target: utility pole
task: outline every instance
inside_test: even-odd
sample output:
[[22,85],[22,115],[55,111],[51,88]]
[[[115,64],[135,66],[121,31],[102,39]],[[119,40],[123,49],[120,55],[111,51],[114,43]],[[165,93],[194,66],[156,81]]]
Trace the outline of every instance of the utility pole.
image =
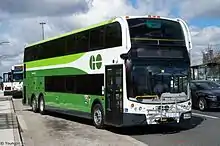
[[42,26],[42,38],[44,41],[44,25],[47,23],[43,22],[38,23]]

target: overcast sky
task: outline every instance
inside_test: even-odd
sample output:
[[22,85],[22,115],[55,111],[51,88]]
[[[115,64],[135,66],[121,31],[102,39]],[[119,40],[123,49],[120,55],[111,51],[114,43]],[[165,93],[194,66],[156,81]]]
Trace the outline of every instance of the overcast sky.
[[0,41],[9,41],[9,44],[0,45],[0,73],[4,71],[8,71],[12,65],[21,63],[23,60],[23,50],[25,45],[41,40],[42,38],[40,22],[46,22],[45,29],[45,36],[46,38],[61,34],[72,30],[78,28],[90,25],[115,16],[126,15],[145,15],[152,14],[169,17],[181,17],[189,24],[192,35],[193,43],[193,64],[197,64],[201,63],[201,50],[208,46],[208,44],[212,44],[216,48],[220,47],[220,0],[214,0],[210,1],[206,0],[131,0],[4,0],[0,0]]

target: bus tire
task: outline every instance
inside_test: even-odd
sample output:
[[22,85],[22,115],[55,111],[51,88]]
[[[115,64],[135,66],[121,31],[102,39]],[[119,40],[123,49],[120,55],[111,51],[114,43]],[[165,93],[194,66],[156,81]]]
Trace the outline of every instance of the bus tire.
[[33,97],[32,99],[31,108],[32,106],[32,111],[36,113],[37,113],[37,108],[38,110],[37,105],[37,101],[35,97]]
[[40,96],[39,99],[39,110],[40,114],[44,115],[45,113],[45,101],[43,96]]
[[102,106],[99,104],[95,104],[92,109],[92,114],[93,124],[94,124],[96,128],[101,129],[105,128],[104,127],[104,114]]

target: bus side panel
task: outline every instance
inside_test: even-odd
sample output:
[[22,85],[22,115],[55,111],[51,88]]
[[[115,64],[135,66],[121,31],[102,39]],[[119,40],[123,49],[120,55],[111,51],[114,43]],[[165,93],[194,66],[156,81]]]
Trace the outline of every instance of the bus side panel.
[[44,96],[44,77],[39,76],[35,76],[37,77],[34,77],[35,82],[34,86],[35,90],[35,92],[34,92],[37,97],[42,93]]
[[25,91],[26,95],[25,94],[27,101],[30,106],[31,104],[31,99],[33,92],[34,94],[33,86],[33,82],[32,84],[33,79],[32,72],[26,72],[26,78],[24,79],[24,83],[23,83],[26,89],[26,93]]
[[101,103],[103,107],[104,108],[105,108],[104,103],[104,98],[103,96],[93,95],[86,95],[70,93],[60,93],[50,92],[46,92],[46,105],[54,108],[58,108],[58,110],[69,112],[74,115],[81,114],[85,114],[87,117],[91,115],[91,110],[93,102],[98,99]]

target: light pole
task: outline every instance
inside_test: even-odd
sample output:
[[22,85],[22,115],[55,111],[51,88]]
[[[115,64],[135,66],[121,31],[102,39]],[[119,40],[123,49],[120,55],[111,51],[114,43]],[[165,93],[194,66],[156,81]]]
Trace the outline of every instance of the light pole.
[[42,26],[42,38],[44,41],[44,25],[47,23],[43,22],[38,23]]

